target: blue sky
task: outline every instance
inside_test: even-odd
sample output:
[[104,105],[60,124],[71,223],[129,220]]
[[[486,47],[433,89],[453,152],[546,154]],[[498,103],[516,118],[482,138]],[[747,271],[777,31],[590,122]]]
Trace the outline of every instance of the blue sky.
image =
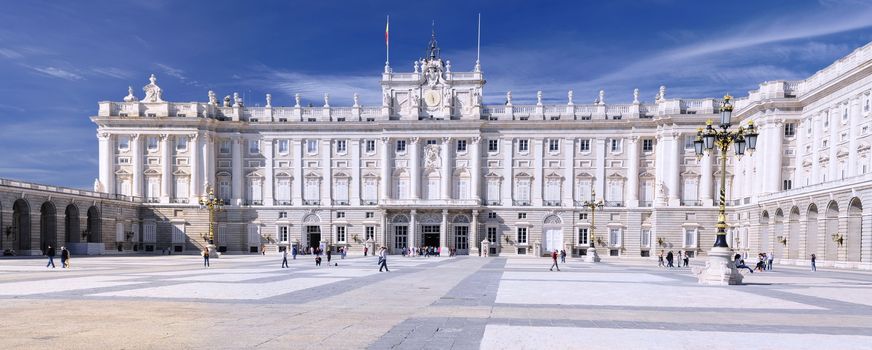
[[651,101],[659,85],[667,85],[669,97],[713,97],[728,92],[741,97],[764,80],[804,78],[872,40],[872,3],[868,1],[742,1],[720,2],[655,0],[645,1],[370,1],[191,1],[143,0],[135,1],[19,1],[5,3],[0,20],[0,177],[90,189],[97,174],[97,145],[94,126],[87,117],[95,114],[99,100],[122,100],[131,84],[139,97],[149,74],[155,73],[168,101],[204,101],[210,88],[222,97],[235,91],[245,95],[248,105],[263,104],[264,93],[273,93],[273,105],[292,105],[295,92],[318,104],[324,92],[330,92],[332,105],[350,104],[352,93],[359,92],[364,105],[380,101],[378,80],[385,58],[383,34],[386,14],[391,16],[391,64],[395,71],[411,71],[413,60],[423,55],[434,19],[443,57],[452,61],[453,71],[471,71],[475,58],[476,15],[482,13],[481,63],[486,77],[485,102],[500,103],[507,90],[512,90],[516,103],[534,100],[535,90],[543,90],[545,102],[565,101],[566,91],[573,88],[578,104],[593,101],[599,89],[605,89],[607,103],[632,101],[632,90],[639,87],[643,100]]

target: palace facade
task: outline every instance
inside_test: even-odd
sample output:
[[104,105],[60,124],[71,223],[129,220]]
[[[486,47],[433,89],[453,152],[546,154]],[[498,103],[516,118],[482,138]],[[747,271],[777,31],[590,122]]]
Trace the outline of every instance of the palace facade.
[[[718,117],[721,98],[687,99],[671,97],[662,86],[653,101],[642,101],[636,89],[631,103],[610,104],[602,90],[593,104],[575,103],[572,90],[561,104],[545,104],[539,92],[535,104],[515,104],[509,91],[502,105],[483,105],[484,75],[477,62],[472,72],[457,72],[440,55],[434,37],[427,56],[413,64],[414,71],[398,73],[387,64],[381,76],[382,104],[362,107],[355,93],[352,106],[332,106],[326,93],[321,106],[303,106],[299,93],[290,106],[278,106],[268,94],[263,107],[246,106],[236,93],[221,98],[209,90],[207,102],[168,102],[153,75],[141,99],[131,89],[122,102],[101,101],[94,117],[99,141],[99,176],[93,192],[83,191],[69,200],[33,184],[5,181],[0,187],[4,246],[32,252],[52,241],[96,246],[96,250],[115,251],[193,250],[205,245],[209,214],[197,202],[211,192],[227,204],[217,215],[216,246],[229,253],[246,253],[292,245],[346,247],[355,254],[384,245],[394,253],[411,246],[434,246],[472,255],[538,255],[559,248],[580,256],[594,243],[603,258],[655,256],[661,249],[704,254],[714,241],[721,173],[726,172],[729,241],[734,250],[750,254],[771,250],[781,263],[805,264],[814,252],[820,264],[872,269],[872,173],[870,92],[872,88],[872,42],[802,81],[768,81],[734,101],[733,125],[754,122],[761,130],[756,154],[729,158],[725,169],[715,156],[696,157],[693,148],[697,128]],[[54,208],[73,207],[96,217],[93,222],[57,212],[46,219],[41,208],[46,202]],[[584,207],[586,201],[601,201],[603,207],[592,212]],[[64,224],[53,232],[40,222]]]

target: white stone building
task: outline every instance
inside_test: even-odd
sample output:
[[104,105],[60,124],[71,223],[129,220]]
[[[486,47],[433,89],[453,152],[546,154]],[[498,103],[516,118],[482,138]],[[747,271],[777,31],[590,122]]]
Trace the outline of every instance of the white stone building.
[[[721,99],[673,99],[662,86],[653,102],[641,101],[637,89],[630,104],[609,104],[602,90],[593,104],[575,103],[570,90],[565,104],[543,104],[540,92],[535,105],[514,105],[510,91],[501,105],[483,105],[484,76],[478,64],[472,72],[457,72],[440,55],[434,39],[427,57],[414,63],[412,72],[396,73],[387,65],[381,77],[382,106],[361,106],[355,94],[353,107],[331,106],[327,93],[322,107],[304,107],[298,94],[292,106],[276,106],[267,94],[265,107],[245,107],[236,93],[221,100],[210,90],[207,102],[167,102],[153,75],[141,100],[131,90],[122,102],[100,102],[98,114],[90,119],[99,127],[99,178],[94,189],[141,206],[138,215],[120,220],[138,234],[122,243],[122,249],[171,247],[181,251],[203,245],[209,215],[196,204],[209,188],[228,204],[218,216],[216,245],[231,253],[257,251],[262,245],[274,250],[291,244],[348,247],[353,254],[384,245],[396,253],[408,246],[435,246],[477,256],[484,243],[491,254],[540,254],[557,248],[581,255],[594,242],[605,259],[617,256],[655,256],[659,250],[704,253],[714,241],[720,173],[727,171],[729,241],[735,250],[752,255],[771,250],[781,262],[803,264],[816,252],[819,264],[872,269],[872,214],[872,174],[870,92],[872,88],[872,44],[866,45],[803,81],[769,81],[735,101],[734,126],[753,121],[761,128],[757,152],[752,156],[728,159],[727,169],[720,169],[713,157],[696,158],[691,141],[707,119],[716,119]],[[593,213],[581,206],[594,193],[606,206],[596,212],[596,230],[591,225]],[[12,220],[12,202],[4,199],[0,219]],[[105,232],[101,241],[110,249],[120,242]]]

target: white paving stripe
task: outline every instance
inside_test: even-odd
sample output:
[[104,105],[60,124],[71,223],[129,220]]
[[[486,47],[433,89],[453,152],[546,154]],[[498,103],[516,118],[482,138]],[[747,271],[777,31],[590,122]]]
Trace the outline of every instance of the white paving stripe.
[[130,279],[134,277],[114,276],[93,276],[89,277],[62,278],[50,280],[28,281],[20,282],[0,283],[0,295],[29,295],[60,292],[98,288],[102,288],[141,284],[146,282],[116,282],[120,280]]
[[552,281],[520,281],[502,280],[496,298],[496,303],[515,304],[569,305],[649,307],[676,307],[683,308],[706,307],[764,309],[822,309],[818,307],[739,291],[727,288],[696,286],[681,286],[623,283]]
[[650,274],[640,273],[615,273],[593,272],[575,272],[571,273],[565,272],[553,272],[549,271],[539,272],[527,272],[507,271],[502,274],[502,280],[538,280],[561,281],[588,281],[611,282],[656,282],[673,281],[673,279],[666,278]]
[[212,283],[204,282],[126,290],[94,294],[90,296],[112,296],[180,299],[210,299],[233,300],[258,300],[346,280],[345,278],[294,278],[274,282],[260,283]]
[[287,277],[287,275],[276,273],[261,273],[241,274],[230,273],[226,274],[216,274],[200,275],[181,277],[169,279],[168,281],[193,282],[239,282],[270,277]]
[[[867,287],[865,288],[843,288],[821,287],[814,287],[803,289],[785,289],[781,291],[802,295],[816,297],[833,300],[870,306],[872,306],[872,287]],[[872,344],[870,344],[870,348],[872,348]]]
[[781,349],[804,350],[835,349],[844,350],[869,349],[872,342],[872,337],[866,336],[844,335],[772,333],[756,333],[742,332],[741,328],[751,325],[737,325],[736,332],[686,331],[666,330],[553,327],[512,326],[504,325],[488,325],[485,329],[480,349],[602,349],[606,350],[625,349],[688,349],[725,350],[748,349]]

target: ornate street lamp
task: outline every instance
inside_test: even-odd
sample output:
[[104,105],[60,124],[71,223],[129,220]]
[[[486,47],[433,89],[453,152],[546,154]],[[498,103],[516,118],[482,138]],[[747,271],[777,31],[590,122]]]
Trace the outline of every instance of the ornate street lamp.
[[591,211],[591,225],[589,234],[589,238],[590,248],[587,249],[587,254],[585,258],[585,262],[600,262],[600,259],[597,253],[595,246],[595,242],[596,242],[594,233],[595,229],[595,213],[597,209],[601,209],[605,206],[602,200],[596,201],[595,191],[592,190],[590,200],[586,200],[581,205]]
[[714,157],[720,152],[721,162],[721,179],[719,197],[719,209],[716,238],[714,245],[709,254],[709,260],[704,270],[698,275],[700,283],[721,285],[726,284],[741,284],[742,278],[730,257],[731,252],[728,245],[726,237],[726,166],[730,145],[734,146],[735,155],[740,159],[745,153],[752,154],[756,147],[758,132],[753,122],[749,121],[747,128],[741,127],[734,131],[730,130],[733,107],[730,102],[731,96],[725,95],[720,110],[721,114],[720,123],[716,130],[711,120],[707,120],[705,129],[699,128],[694,144],[694,148],[698,159],[706,155]]
[[215,248],[214,233],[215,211],[223,208],[224,204],[223,200],[215,197],[212,189],[210,189],[207,197],[201,197],[199,200],[200,209],[208,209],[209,213],[209,219],[208,242],[207,249],[208,247],[211,256],[217,256],[217,252]]

